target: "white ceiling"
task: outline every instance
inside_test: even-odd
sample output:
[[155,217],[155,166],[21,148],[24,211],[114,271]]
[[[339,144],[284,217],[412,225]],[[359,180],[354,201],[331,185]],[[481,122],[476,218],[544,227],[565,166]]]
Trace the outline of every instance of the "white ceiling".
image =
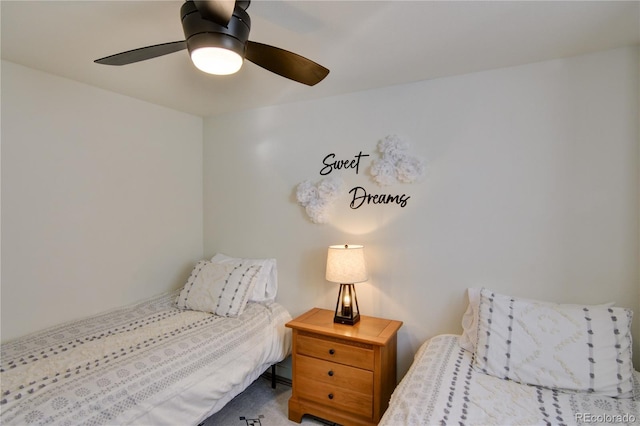
[[640,1],[469,1],[276,1],[254,0],[248,10],[252,20],[250,39],[296,52],[332,70],[326,79],[313,88],[282,78],[248,62],[233,76],[210,76],[195,69],[185,51],[122,67],[114,67],[95,64],[94,59],[139,47],[184,39],[179,15],[180,1],[15,1],[1,0],[1,47],[2,59],[192,114],[206,116],[275,104],[322,97],[404,83],[570,56],[640,43]]

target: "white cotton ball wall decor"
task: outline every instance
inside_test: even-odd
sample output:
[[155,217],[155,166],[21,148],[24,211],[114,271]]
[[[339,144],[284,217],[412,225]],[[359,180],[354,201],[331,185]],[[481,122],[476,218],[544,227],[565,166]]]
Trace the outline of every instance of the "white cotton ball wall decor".
[[400,160],[396,163],[396,172],[398,180],[405,183],[410,183],[414,182],[418,180],[424,175],[425,169],[424,162],[418,158],[412,157],[408,157]]
[[299,204],[304,207],[306,212],[313,223],[327,223],[329,219],[331,207],[339,195],[344,183],[340,177],[328,177],[315,184],[308,180],[303,181],[297,186],[296,193],[296,197]]
[[373,161],[370,171],[376,182],[381,185],[390,185],[397,182],[395,169],[395,165],[392,161],[382,158]]
[[426,167],[422,159],[409,153],[409,144],[395,135],[388,135],[378,143],[377,149],[381,156],[377,159],[373,161],[370,172],[375,182],[382,186],[390,185],[398,182],[409,183],[415,182],[422,178],[425,172]]
[[304,208],[307,214],[313,223],[320,224],[327,223],[329,219],[328,206],[322,203],[318,202],[313,203],[309,204]]
[[318,191],[315,185],[311,181],[307,180],[302,182],[297,186],[296,195],[298,201],[301,206],[306,206],[314,200],[319,199]]
[[401,139],[395,135],[390,135],[378,142],[378,150],[382,155],[386,159],[390,161],[395,162],[408,155],[409,148],[409,144]]
[[331,177],[323,179],[319,182],[317,186],[318,190],[318,195],[321,200],[333,201],[336,198],[343,186],[343,182],[341,178],[335,177]]

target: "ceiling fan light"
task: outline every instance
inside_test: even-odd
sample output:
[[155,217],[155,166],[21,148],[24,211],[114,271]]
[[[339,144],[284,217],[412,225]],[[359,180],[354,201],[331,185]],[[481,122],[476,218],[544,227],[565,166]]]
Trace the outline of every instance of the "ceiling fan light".
[[190,52],[192,61],[197,68],[206,73],[218,75],[227,75],[235,73],[242,67],[243,59],[238,53],[224,48],[216,47],[199,47]]

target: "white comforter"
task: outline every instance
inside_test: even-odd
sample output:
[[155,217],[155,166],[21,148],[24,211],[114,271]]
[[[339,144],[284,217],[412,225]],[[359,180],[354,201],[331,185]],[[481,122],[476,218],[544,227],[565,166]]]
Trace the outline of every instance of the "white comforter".
[[[392,395],[390,405],[379,426],[446,425],[563,425],[604,423],[609,424],[637,424],[640,420],[640,407],[638,399],[618,399],[581,393],[565,393],[533,386],[523,385],[477,372],[472,367],[472,354],[459,346],[457,335],[441,335],[433,338],[422,345],[416,355],[413,364]],[[635,394],[640,396],[639,375],[635,372]]]
[[290,352],[290,333],[283,325],[292,318],[278,303],[265,304],[249,303],[239,318],[225,318],[202,312],[179,310],[173,305],[178,292],[170,292],[122,309],[49,329],[2,345],[1,360],[1,376],[0,423],[4,425],[45,424],[66,425],[181,424],[197,424],[217,410],[238,393],[270,365],[285,358]]

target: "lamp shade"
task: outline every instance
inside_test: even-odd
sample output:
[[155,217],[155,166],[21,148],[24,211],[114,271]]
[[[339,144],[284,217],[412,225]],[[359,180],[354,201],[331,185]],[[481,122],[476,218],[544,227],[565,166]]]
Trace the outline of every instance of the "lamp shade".
[[337,283],[356,283],[366,281],[368,277],[364,256],[364,247],[361,245],[331,245],[328,250],[326,270],[326,280]]
[[191,52],[191,59],[195,66],[202,71],[210,74],[221,75],[227,75],[235,73],[242,67],[243,59],[238,53],[224,48],[216,47],[202,47],[196,49]]

